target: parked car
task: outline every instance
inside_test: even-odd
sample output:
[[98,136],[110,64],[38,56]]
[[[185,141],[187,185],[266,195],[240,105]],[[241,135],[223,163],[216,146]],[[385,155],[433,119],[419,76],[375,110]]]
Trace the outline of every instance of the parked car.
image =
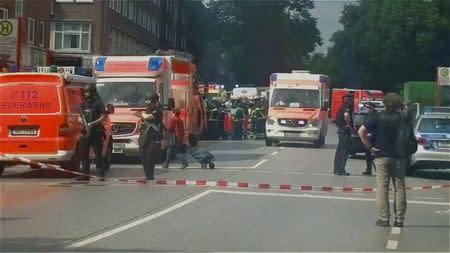
[[421,115],[416,122],[414,129],[416,137],[418,141],[418,149],[416,153],[412,155],[410,163],[408,167],[407,173],[412,174],[417,168],[436,169],[446,169],[450,168],[450,113],[426,113]]

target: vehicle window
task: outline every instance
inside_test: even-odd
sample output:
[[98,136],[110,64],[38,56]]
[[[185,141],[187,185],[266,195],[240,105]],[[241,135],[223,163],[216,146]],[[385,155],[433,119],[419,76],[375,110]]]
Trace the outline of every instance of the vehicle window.
[[26,85],[7,85],[9,86],[0,85],[0,113],[54,113],[60,111],[58,87],[54,86]]
[[450,119],[438,118],[422,118],[417,129],[418,132],[425,133],[450,133]]
[[145,97],[154,93],[156,85],[154,82],[129,82],[131,83],[119,82],[115,83],[109,82],[104,83],[98,83],[97,86],[98,92],[102,100],[107,104],[112,104],[117,107],[146,107]]
[[320,108],[320,99],[318,90],[294,89],[275,89],[272,96],[271,105],[273,107],[280,107],[301,108]]

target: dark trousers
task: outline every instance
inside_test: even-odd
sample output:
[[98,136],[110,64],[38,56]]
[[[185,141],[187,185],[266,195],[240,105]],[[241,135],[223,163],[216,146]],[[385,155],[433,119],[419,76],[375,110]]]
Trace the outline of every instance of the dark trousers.
[[90,159],[89,152],[91,147],[93,148],[95,155],[95,159],[97,174],[102,177],[104,176],[104,158],[102,154],[103,144],[103,132],[92,132],[88,135],[81,138],[81,148],[82,170],[83,173],[89,174],[90,166]]
[[154,175],[155,165],[158,161],[161,150],[161,142],[159,141],[153,140],[149,140],[144,146],[139,148],[141,160],[144,170],[146,180],[154,180]]
[[338,131],[338,136],[339,140],[337,149],[335,154],[334,163],[334,173],[341,173],[345,172],[345,168],[347,160],[349,154],[350,142],[350,138],[351,134],[349,129],[343,129],[339,128]]
[[234,121],[233,124],[233,138],[236,140],[242,140],[243,138],[243,121]]
[[366,170],[368,171],[372,171],[373,164],[374,160],[374,156],[370,153],[372,152],[366,151],[365,156],[366,154]]

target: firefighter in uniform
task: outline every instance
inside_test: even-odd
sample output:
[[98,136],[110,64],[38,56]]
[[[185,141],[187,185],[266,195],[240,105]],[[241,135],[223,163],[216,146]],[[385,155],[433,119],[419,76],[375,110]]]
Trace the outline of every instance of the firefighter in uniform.
[[143,122],[141,128],[139,139],[139,146],[140,154],[144,170],[146,180],[154,180],[154,176],[155,164],[159,160],[159,156],[161,152],[161,142],[163,135],[163,122],[162,124],[163,116],[162,107],[159,102],[159,96],[155,93],[149,97],[150,102],[145,112],[137,112],[133,115],[140,118]]
[[[89,152],[91,147],[93,148],[95,155],[95,159],[97,174],[100,178],[101,181],[104,181],[105,172],[104,163],[104,159],[102,152],[105,135],[103,123],[106,113],[105,106],[97,93],[95,85],[88,85],[85,90],[85,95],[86,101],[82,104],[81,108],[83,116],[87,125],[86,128],[86,133],[81,139],[81,149],[82,173],[89,174],[90,166],[90,159]],[[89,180],[89,177],[85,176],[81,176],[76,178],[79,180]]]
[[255,103],[255,107],[252,111],[251,116],[252,130],[254,133],[256,135],[263,132],[264,129],[262,129],[262,121],[264,124],[265,118],[265,116],[263,110],[260,105],[259,103]]
[[232,117],[233,123],[233,131],[234,139],[238,140],[242,140],[243,136],[243,123],[245,116],[243,108],[242,110],[242,105],[240,101],[238,101],[236,110],[233,115]]

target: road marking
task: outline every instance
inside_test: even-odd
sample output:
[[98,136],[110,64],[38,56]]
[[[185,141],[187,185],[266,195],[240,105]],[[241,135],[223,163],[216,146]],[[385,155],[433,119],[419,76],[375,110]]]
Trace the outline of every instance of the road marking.
[[249,168],[254,169],[258,167],[264,163],[267,162],[268,159],[266,158],[260,161],[256,164],[253,166]]
[[191,203],[202,198],[207,195],[212,191],[206,190],[190,198],[176,204],[168,208],[147,216],[127,224],[108,231],[76,243],[70,245],[65,247],[67,249],[74,249],[79,248],[97,241],[111,236],[144,223],[152,220],[169,213],[173,211]]
[[401,232],[401,227],[392,227],[391,232],[391,234],[395,235],[399,235]]
[[[322,196],[307,194],[295,194],[283,193],[261,192],[242,191],[224,190],[216,190],[214,189],[210,192],[221,193],[226,193],[238,195],[248,195],[271,196],[286,197],[303,198],[307,198],[328,199],[349,200],[375,202],[377,199],[369,198],[348,197],[334,196]],[[408,204],[414,204],[431,205],[450,206],[450,203],[446,202],[435,202],[415,201],[407,201]]]
[[448,210],[440,210],[436,211],[436,214],[442,214],[440,215],[446,214],[450,214],[450,209]]
[[283,146],[279,148],[281,149],[280,150],[284,149],[286,147]]
[[274,172],[272,171],[268,171],[254,170],[249,171],[251,172],[260,173],[264,173],[269,174]]
[[436,200],[440,200],[445,199],[443,198],[437,197],[439,198],[433,197],[416,197],[416,199],[425,199]]
[[275,151],[273,152],[269,155],[274,156],[280,152],[277,151]]
[[398,241],[394,240],[388,240],[386,247],[386,249],[394,250],[397,249],[398,245]]
[[336,176],[333,174],[325,174],[317,173],[313,173],[310,175],[319,176]]
[[293,174],[302,175],[305,173],[303,172],[286,172],[283,174]]

